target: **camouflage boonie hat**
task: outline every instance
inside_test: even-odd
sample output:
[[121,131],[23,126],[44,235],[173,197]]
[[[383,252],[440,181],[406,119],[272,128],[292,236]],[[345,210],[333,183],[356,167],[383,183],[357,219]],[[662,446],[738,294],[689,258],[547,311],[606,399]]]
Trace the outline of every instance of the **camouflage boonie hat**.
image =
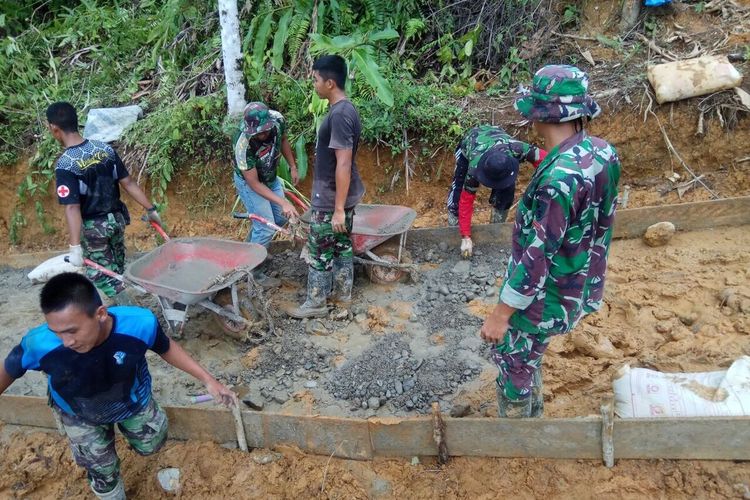
[[270,130],[274,127],[275,123],[269,112],[269,108],[261,102],[252,102],[247,104],[243,113],[245,122],[247,126],[246,133],[251,136]]
[[588,93],[588,74],[576,67],[568,65],[547,65],[538,70],[534,76],[531,91],[527,91],[517,98],[514,104],[515,109],[523,116],[532,121],[548,123],[559,123],[571,121],[585,117],[590,120],[601,114],[601,108]]

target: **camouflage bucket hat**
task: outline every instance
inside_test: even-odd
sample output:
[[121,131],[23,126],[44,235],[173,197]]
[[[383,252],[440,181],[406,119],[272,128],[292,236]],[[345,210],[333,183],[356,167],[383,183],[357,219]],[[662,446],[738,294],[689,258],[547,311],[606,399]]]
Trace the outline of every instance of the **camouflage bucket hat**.
[[558,123],[567,122],[586,117],[590,120],[598,116],[601,112],[601,108],[588,93],[588,74],[576,67],[568,65],[547,65],[538,70],[534,76],[531,90],[523,92],[521,96],[517,98],[514,104],[515,109],[523,116],[529,120],[547,123]]
[[253,136],[263,132],[271,130],[274,127],[275,123],[269,112],[268,106],[260,102],[251,102],[245,106],[243,115],[247,127],[246,131],[248,135]]

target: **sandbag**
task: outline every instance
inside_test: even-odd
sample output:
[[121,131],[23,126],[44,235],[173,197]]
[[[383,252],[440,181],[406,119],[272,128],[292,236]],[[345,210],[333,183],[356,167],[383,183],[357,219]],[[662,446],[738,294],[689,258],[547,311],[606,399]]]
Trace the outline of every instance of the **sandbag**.
[[67,254],[63,254],[51,258],[42,263],[30,272],[27,276],[33,283],[44,283],[56,275],[66,272],[76,272],[83,273],[85,269],[76,267],[65,261]]
[[656,99],[659,104],[675,101],[691,97],[704,95],[739,86],[742,80],[742,76],[735,67],[731,64],[726,56],[704,56],[698,58],[649,66],[647,71],[649,80],[655,92]]
[[622,367],[613,383],[616,416],[623,418],[697,417],[702,416],[743,416],[750,415],[750,357],[744,356],[737,360],[725,371],[694,373],[664,373],[649,369]]

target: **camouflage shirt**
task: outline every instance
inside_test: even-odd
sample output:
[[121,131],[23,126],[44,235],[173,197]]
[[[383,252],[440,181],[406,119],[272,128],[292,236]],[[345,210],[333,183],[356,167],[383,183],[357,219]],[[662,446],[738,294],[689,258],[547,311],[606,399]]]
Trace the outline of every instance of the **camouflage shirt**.
[[275,124],[265,142],[247,134],[247,125],[244,119],[241,120],[239,132],[234,141],[235,161],[235,172],[242,178],[242,172],[256,168],[260,182],[268,185],[276,179],[277,166],[281,153],[282,140],[286,129],[285,120],[282,114],[273,110],[268,111]]
[[459,145],[460,153],[468,160],[468,168],[464,185],[464,189],[472,193],[476,193],[480,183],[475,178],[475,172],[484,153],[496,147],[505,149],[520,162],[527,161],[533,163],[539,160],[539,149],[535,146],[516,140],[505,132],[501,127],[484,125],[472,128]]
[[501,289],[500,301],[518,310],[510,317],[510,325],[525,332],[554,334],[569,332],[585,314],[598,310],[602,302],[608,250],[612,236],[621,164],[615,149],[604,140],[579,132],[554,148],[537,169],[519,204],[514,227],[512,253]]

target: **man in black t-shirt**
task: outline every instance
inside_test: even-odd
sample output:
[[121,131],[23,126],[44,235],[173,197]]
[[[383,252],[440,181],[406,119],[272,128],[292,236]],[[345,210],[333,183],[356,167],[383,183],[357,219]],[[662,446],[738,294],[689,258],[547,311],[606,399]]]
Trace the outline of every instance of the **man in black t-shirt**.
[[353,105],[346,97],[345,88],[347,70],[345,61],[339,56],[328,55],[317,59],[313,66],[314,89],[320,98],[328,100],[330,107],[318,130],[311,201],[312,207],[310,230],[308,238],[309,265],[306,301],[302,305],[287,311],[290,316],[297,318],[323,317],[327,314],[326,300],[333,287],[332,298],[342,306],[348,307],[351,301],[351,292],[353,280],[353,255],[351,235],[355,205],[362,199],[365,190],[357,169],[355,159],[361,132],[361,125],[358,113]]
[[[120,199],[120,186],[147,210],[149,220],[162,224],[155,208],[140,188],[131,178],[126,168],[114,149],[107,143],[85,139],[78,133],[78,121],[75,108],[67,102],[55,102],[46,109],[48,127],[52,135],[65,149],[55,164],[56,190],[59,203],[65,206],[65,215],[69,231],[70,251],[69,260],[71,264],[82,268],[85,257],[110,270],[120,274],[124,271],[125,258],[124,229],[129,220],[127,209]],[[122,291],[124,286],[120,281],[88,268],[87,274],[104,294],[111,297]]]

